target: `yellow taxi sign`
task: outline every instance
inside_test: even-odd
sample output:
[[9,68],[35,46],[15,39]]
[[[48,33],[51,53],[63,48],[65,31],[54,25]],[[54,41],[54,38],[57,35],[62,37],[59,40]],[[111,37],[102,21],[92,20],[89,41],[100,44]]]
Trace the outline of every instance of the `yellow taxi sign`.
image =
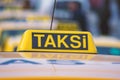
[[83,53],[97,53],[97,51],[93,41],[92,36],[89,32],[85,32],[73,31],[57,31],[51,30],[53,31],[47,30],[27,30],[24,34],[20,43],[18,47],[18,50],[16,51],[23,52],[37,52],[35,51],[40,52],[68,52]]

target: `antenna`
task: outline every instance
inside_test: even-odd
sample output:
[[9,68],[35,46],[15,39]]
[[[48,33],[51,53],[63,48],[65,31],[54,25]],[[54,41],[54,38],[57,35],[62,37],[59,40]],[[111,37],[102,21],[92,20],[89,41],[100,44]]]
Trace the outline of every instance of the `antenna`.
[[50,30],[52,30],[53,24],[54,15],[55,11],[56,4],[56,0],[54,2],[53,12],[52,13],[52,18],[50,28]]

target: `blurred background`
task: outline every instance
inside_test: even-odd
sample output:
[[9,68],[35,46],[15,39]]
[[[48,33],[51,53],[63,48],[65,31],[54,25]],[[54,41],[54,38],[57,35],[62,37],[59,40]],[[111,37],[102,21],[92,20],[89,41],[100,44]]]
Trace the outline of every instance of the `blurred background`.
[[[120,56],[120,0],[57,0],[55,8],[54,20],[52,29],[54,30],[81,31],[89,31],[92,33],[95,43],[97,47],[99,55],[100,54],[111,55],[115,55]],[[0,0],[0,51],[11,52],[15,52],[20,41],[21,37],[25,30],[30,29],[34,29],[49,30],[50,28],[52,16],[53,8],[55,0]]]

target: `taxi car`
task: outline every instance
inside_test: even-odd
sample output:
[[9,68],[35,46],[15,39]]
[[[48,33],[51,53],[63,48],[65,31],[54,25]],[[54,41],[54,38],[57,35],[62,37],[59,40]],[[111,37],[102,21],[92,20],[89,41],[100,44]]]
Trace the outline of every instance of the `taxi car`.
[[[59,80],[63,79],[76,80],[81,80],[79,79],[88,80],[86,79],[94,80],[98,79],[103,80],[119,80],[120,78],[120,58],[119,56],[101,55],[97,55],[97,51],[95,46],[91,35],[89,32],[69,31],[59,31],[51,30],[53,31],[47,30],[27,30],[22,37],[21,41],[18,46],[17,51],[19,51],[20,52],[9,53],[11,52],[3,53],[1,51],[0,55],[1,59],[0,64],[0,79],[4,80],[15,79],[41,79],[49,80],[52,79]],[[12,55],[6,55],[10,53]]]
[[108,55],[113,55],[120,56],[120,40],[112,37],[101,36],[99,37],[95,37],[94,40],[95,43],[99,54]]

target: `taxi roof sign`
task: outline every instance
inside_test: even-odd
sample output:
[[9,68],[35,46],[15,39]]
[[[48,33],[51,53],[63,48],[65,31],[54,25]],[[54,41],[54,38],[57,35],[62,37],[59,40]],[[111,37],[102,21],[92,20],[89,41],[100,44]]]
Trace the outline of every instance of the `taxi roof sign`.
[[97,53],[97,51],[93,41],[92,36],[89,32],[71,31],[63,31],[47,30],[27,30],[24,34],[20,43],[18,47],[17,51],[22,52],[66,52],[81,53]]

